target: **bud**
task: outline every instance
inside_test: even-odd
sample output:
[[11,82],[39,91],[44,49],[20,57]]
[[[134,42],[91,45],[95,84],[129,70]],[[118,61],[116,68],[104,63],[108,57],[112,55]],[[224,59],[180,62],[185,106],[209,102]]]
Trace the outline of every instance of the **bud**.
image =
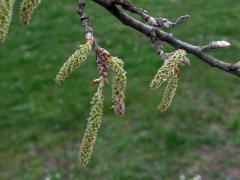
[[88,124],[86,130],[84,134],[83,139],[80,146],[79,157],[79,161],[81,165],[86,166],[88,162],[91,157],[93,150],[94,145],[96,140],[98,131],[101,125],[103,113],[103,103],[104,99],[103,94],[103,87],[104,81],[103,83],[102,78],[99,84],[98,90],[94,95],[92,99],[91,104],[92,105],[89,117],[87,121],[88,121]]
[[161,113],[162,112],[166,111],[171,104],[173,98],[175,94],[178,84],[178,76],[176,72],[173,76],[171,76],[169,80],[164,93],[163,98],[159,106],[158,105],[158,109]]
[[123,61],[122,60],[115,57],[111,57],[109,60],[109,64],[113,71],[113,75],[112,90],[112,96],[113,106],[115,113],[115,114],[120,115],[124,114],[125,109],[125,105],[124,101],[125,97],[125,90],[127,81],[126,72],[123,67],[124,65]]
[[92,34],[93,33],[88,32],[85,36],[85,37],[88,43],[89,41],[92,45],[94,41],[94,38]]
[[190,65],[191,63],[189,58],[185,56],[182,60],[181,63],[183,65]]
[[185,22],[190,19],[190,16],[188,15],[184,15],[186,16],[181,16],[176,20],[175,25],[181,24]]
[[210,48],[214,49],[221,48],[225,48],[230,46],[231,44],[229,42],[225,41],[214,41],[210,43],[209,46]]
[[178,65],[183,59],[186,55],[186,52],[183,50],[177,50],[164,62],[163,66],[159,69],[157,73],[150,84],[150,87],[153,89],[159,88],[162,83],[166,81],[169,77],[170,75]]
[[91,51],[92,47],[89,41],[85,44],[80,46],[80,49],[75,52],[63,65],[60,70],[55,79],[55,81],[57,84],[61,84],[65,79],[67,77],[77,68],[84,62],[85,62]]
[[15,0],[1,0],[0,3],[0,41],[4,41],[8,33],[9,29],[12,19],[13,5],[14,7]]
[[100,77],[99,79],[96,79],[91,82],[91,86],[92,85],[100,84],[98,83],[101,81]]
[[158,27],[158,23],[156,19],[152,17],[149,17],[148,20],[148,24],[151,26]]
[[42,0],[23,0],[21,4],[20,11],[20,20],[21,24],[25,24],[23,25],[29,24],[30,20],[34,10],[40,5],[41,1]]
[[235,62],[234,66],[236,69],[240,69],[240,61],[236,63]]

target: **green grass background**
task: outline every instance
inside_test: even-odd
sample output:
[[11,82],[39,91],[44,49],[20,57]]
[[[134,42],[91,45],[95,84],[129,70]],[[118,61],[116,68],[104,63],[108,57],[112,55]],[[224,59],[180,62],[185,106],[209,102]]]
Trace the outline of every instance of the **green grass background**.
[[[123,25],[102,8],[90,1],[87,6],[98,42],[115,55],[121,57],[125,62],[125,66],[128,73],[128,84],[126,94],[126,114],[122,117],[116,117],[111,108],[111,87],[106,87],[104,117],[91,161],[87,167],[79,167],[77,160],[78,149],[83,135],[90,106],[89,102],[96,88],[90,86],[89,82],[97,77],[95,60],[93,56],[69,78],[60,87],[55,84],[53,80],[60,67],[64,62],[84,40],[83,31],[75,10],[75,2],[59,0],[57,1],[43,1],[41,6],[33,16],[31,24],[26,28],[19,25],[18,15],[19,3],[15,7],[14,20],[7,40],[0,48],[0,179],[28,180],[35,179],[66,179],[70,180],[85,179],[89,180],[96,179],[132,180],[139,179],[179,179],[179,175],[185,175],[187,179],[199,174],[205,179],[240,179],[240,82],[238,78],[219,70],[212,68],[190,55],[191,66],[181,68],[180,82],[177,94],[171,107],[166,113],[157,113],[156,108],[161,99],[163,90],[151,91],[148,85],[162,63],[148,39],[144,37],[139,33]],[[169,31],[175,33],[179,38],[195,44],[205,44],[210,41],[224,39],[230,41],[233,46],[226,50],[217,50],[210,53],[227,61],[236,61],[240,56],[240,37],[239,33],[240,9],[240,2],[236,0],[169,0],[133,0],[135,4],[148,10],[155,16],[162,16],[174,19],[181,15],[190,14],[192,19],[187,23]],[[166,46],[166,51],[171,51],[170,46]]]

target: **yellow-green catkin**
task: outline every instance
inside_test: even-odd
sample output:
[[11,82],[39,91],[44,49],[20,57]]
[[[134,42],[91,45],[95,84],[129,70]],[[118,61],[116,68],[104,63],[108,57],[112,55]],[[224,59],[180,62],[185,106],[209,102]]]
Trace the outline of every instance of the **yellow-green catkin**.
[[164,93],[163,98],[159,106],[158,105],[158,109],[161,113],[162,112],[166,111],[171,104],[173,98],[175,94],[178,84],[178,76],[177,74],[173,74],[175,75],[171,76],[169,80]]
[[103,103],[104,99],[103,94],[103,87],[104,83],[103,80],[101,80],[99,85],[98,90],[94,95],[91,102],[92,107],[91,108],[90,114],[88,120],[88,124],[82,141],[80,146],[79,157],[79,161],[82,166],[86,166],[90,158],[93,151],[93,147],[95,143],[97,136],[98,130],[100,126],[102,121],[103,111]]
[[16,0],[0,0],[0,41],[4,41],[8,33],[12,18],[13,8],[15,1]]
[[186,55],[186,52],[183,50],[178,50],[174,52],[169,59],[166,60],[161,68],[160,68],[150,84],[150,86],[152,89],[156,89],[160,87],[160,85],[168,79],[170,75],[174,70],[174,68],[178,66],[178,65],[181,61]]
[[30,20],[34,10],[40,5],[41,1],[42,0],[23,0],[21,4],[20,11],[20,20],[21,24],[25,24],[23,25],[29,24]]
[[116,115],[123,115],[125,110],[125,101],[124,103],[125,95],[125,90],[127,81],[126,72],[124,69],[124,64],[122,60],[116,57],[112,57],[109,59],[109,63],[113,71],[113,75],[112,90],[112,98],[114,111]]
[[85,44],[80,46],[80,49],[75,52],[63,65],[57,75],[55,79],[55,81],[57,84],[61,84],[65,79],[66,78],[77,68],[86,60],[90,53],[92,48],[92,46],[90,42],[88,42]]

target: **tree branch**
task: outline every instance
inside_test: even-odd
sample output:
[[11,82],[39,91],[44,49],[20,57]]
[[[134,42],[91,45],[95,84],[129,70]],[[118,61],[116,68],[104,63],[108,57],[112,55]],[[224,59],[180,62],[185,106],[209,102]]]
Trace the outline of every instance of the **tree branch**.
[[[91,0],[103,7],[119,20],[125,25],[130,27],[140,32],[149,38],[153,43],[157,52],[161,57],[162,57],[163,61],[166,54],[163,52],[162,41],[163,41],[168,43],[176,49],[183,49],[199,58],[201,60],[213,67],[217,68],[234,75],[240,77],[240,72],[239,63],[233,64],[224,61],[216,58],[206,53],[206,50],[211,49],[222,48],[224,47],[212,46],[209,45],[205,46],[196,46],[181,40],[177,38],[172,34],[171,34],[159,29],[159,27],[168,27],[183,23],[190,17],[188,16],[180,16],[175,23],[173,23],[164,18],[160,18],[158,19],[151,16],[145,10],[136,7],[132,5],[129,1],[125,0]],[[117,5],[121,5],[123,9],[137,14],[143,18],[148,24],[143,23],[132,17],[127,14],[118,8]],[[82,21],[84,26],[87,24]],[[81,1],[86,1],[84,0],[78,0]]]

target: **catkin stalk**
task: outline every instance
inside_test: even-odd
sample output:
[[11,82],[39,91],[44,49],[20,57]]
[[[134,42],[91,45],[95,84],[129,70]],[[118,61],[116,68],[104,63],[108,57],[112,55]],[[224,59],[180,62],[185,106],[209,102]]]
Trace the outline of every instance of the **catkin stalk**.
[[124,114],[125,108],[125,103],[124,101],[125,97],[125,93],[126,85],[127,81],[126,72],[123,67],[124,65],[123,61],[122,60],[115,57],[111,57],[109,60],[109,63],[113,71],[113,75],[112,90],[112,98],[114,111],[116,115],[120,115]]
[[97,137],[98,129],[100,128],[102,120],[103,112],[103,103],[104,99],[103,94],[103,87],[104,83],[102,79],[101,80],[98,89],[98,90],[94,95],[91,102],[92,107],[91,108],[90,114],[88,119],[88,123],[82,142],[80,146],[79,157],[79,161],[82,166],[86,166],[88,162],[91,157],[93,150],[94,145]]

